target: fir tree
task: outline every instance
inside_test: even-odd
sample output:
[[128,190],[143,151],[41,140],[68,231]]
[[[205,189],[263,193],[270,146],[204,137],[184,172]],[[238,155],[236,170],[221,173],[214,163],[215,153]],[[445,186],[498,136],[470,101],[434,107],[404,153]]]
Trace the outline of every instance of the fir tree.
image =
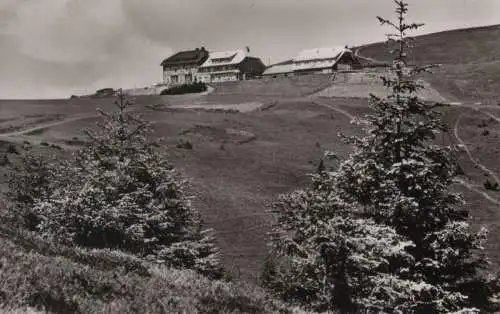
[[382,78],[384,85],[391,91],[387,97],[381,98],[371,95],[372,114],[366,115],[359,123],[366,125],[367,137],[351,137],[346,140],[354,145],[355,152],[339,169],[342,179],[338,181],[337,187],[344,199],[361,204],[365,209],[366,215],[391,226],[400,234],[411,240],[416,245],[409,251],[416,261],[410,272],[412,279],[422,279],[434,285],[469,296],[469,305],[479,307],[487,307],[484,296],[485,286],[479,294],[471,288],[481,286],[484,280],[478,278],[480,271],[487,265],[487,260],[475,251],[481,249],[486,236],[484,229],[476,233],[471,230],[461,207],[463,202],[460,194],[450,192],[450,186],[456,173],[455,148],[450,146],[444,147],[436,144],[435,134],[447,130],[436,108],[444,105],[423,101],[416,93],[424,87],[418,83],[418,74],[429,70],[432,66],[408,65],[407,54],[413,39],[407,36],[407,32],[420,28],[423,24],[406,22],[408,6],[404,1],[394,1],[396,5],[397,22],[378,17],[382,25],[390,25],[396,33],[389,35],[388,44],[396,47],[389,52],[395,55],[391,69],[391,75]]
[[430,66],[419,67],[407,64],[407,52],[413,40],[406,35],[408,31],[418,29],[423,24],[407,23],[408,4],[396,0],[397,23],[379,17],[380,24],[393,26],[397,33],[389,36],[388,44],[396,47],[391,51],[395,56],[389,75],[381,79],[390,92],[388,96],[381,98],[371,95],[372,112],[356,122],[365,126],[366,137],[343,137],[355,150],[335,171],[323,172],[315,176],[310,189],[283,196],[274,209],[278,216],[272,243],[277,260],[271,276],[267,276],[265,284],[286,299],[315,306],[319,309],[337,309],[343,312],[445,313],[461,311],[491,310],[495,305],[492,297],[497,290],[494,281],[489,281],[480,276],[480,272],[486,265],[486,259],[477,253],[486,237],[486,231],[472,232],[461,207],[463,203],[461,195],[449,191],[455,172],[454,148],[435,145],[435,134],[445,129],[437,109],[441,105],[422,101],[416,94],[422,87],[418,82],[418,74],[429,70]]
[[99,111],[104,119],[104,123],[98,124],[97,130],[85,130],[88,145],[75,155],[74,162],[65,169],[66,176],[58,179],[67,183],[54,190],[49,200],[39,199],[34,205],[34,210],[42,221],[38,227],[42,233],[64,243],[97,248],[108,248],[119,249],[133,253],[150,260],[176,267],[194,269],[204,274],[217,277],[222,275],[218,253],[211,230],[202,230],[200,215],[192,207],[185,191],[185,181],[181,179],[164,154],[157,149],[158,143],[149,140],[150,126],[141,117],[130,112],[130,103],[124,100],[122,92],[116,102],[117,111],[110,113]]

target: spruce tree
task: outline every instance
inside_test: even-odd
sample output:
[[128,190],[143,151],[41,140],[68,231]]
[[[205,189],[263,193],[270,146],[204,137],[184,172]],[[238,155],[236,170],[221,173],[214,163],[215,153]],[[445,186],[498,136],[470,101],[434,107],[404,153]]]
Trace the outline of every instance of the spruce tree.
[[319,310],[338,310],[342,312],[427,313],[476,312],[480,309],[491,310],[495,305],[492,297],[497,290],[494,279],[490,282],[479,275],[487,260],[477,253],[486,237],[486,231],[472,232],[463,211],[460,207],[463,203],[460,194],[449,192],[455,172],[454,148],[435,145],[435,134],[445,130],[437,110],[440,104],[424,102],[416,94],[422,87],[418,82],[418,74],[429,70],[429,66],[419,67],[407,64],[407,52],[412,43],[406,32],[419,28],[423,24],[407,23],[408,4],[396,0],[397,23],[379,17],[380,24],[393,26],[397,34],[389,36],[388,45],[395,47],[391,52],[396,54],[389,74],[381,79],[390,92],[386,98],[370,95],[372,112],[356,122],[365,126],[365,137],[344,137],[347,143],[353,144],[354,152],[333,171],[322,171],[314,176],[310,188],[282,196],[272,210],[278,215],[271,243],[275,260],[274,267],[267,267],[264,284],[285,299]]
[[354,152],[349,159],[342,164],[339,170],[342,179],[337,182],[338,191],[344,200],[361,204],[365,210],[364,214],[392,227],[401,235],[411,240],[416,245],[409,251],[416,260],[409,273],[409,278],[422,279],[429,283],[469,296],[468,305],[482,308],[489,307],[485,296],[492,293],[478,274],[487,264],[487,260],[477,252],[486,238],[486,230],[472,231],[467,220],[467,213],[460,208],[463,203],[462,196],[449,190],[456,172],[455,148],[450,146],[439,146],[435,140],[436,134],[447,130],[436,109],[444,105],[425,101],[419,98],[417,92],[424,87],[418,82],[418,75],[429,70],[432,66],[408,65],[407,57],[413,41],[408,32],[420,28],[423,24],[407,23],[408,3],[396,0],[396,23],[378,16],[381,24],[390,26],[395,32],[388,37],[388,44],[394,57],[390,74],[382,78],[384,84],[390,91],[387,97],[381,98],[371,95],[372,113],[358,121],[366,127],[367,134],[364,138],[354,137],[347,138],[347,142],[354,144]]
[[67,175],[57,178],[62,184],[52,192],[49,199],[40,199],[35,202],[33,210],[42,221],[38,226],[41,233],[65,244],[97,248],[107,248],[123,250],[155,262],[163,263],[169,266],[194,269],[206,275],[217,277],[222,276],[222,269],[219,262],[219,255],[211,230],[202,230],[200,214],[192,208],[185,190],[186,182],[179,176],[162,151],[158,149],[158,142],[150,140],[151,129],[148,123],[130,110],[130,105],[121,92],[116,102],[117,110],[109,113],[99,110],[104,122],[98,124],[96,130],[85,130],[87,146],[78,152],[62,173]]

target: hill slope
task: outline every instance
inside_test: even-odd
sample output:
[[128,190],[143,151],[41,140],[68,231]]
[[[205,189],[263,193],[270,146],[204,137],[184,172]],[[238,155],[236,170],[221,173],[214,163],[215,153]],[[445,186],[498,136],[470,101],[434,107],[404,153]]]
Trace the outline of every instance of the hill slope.
[[[496,104],[500,102],[500,74],[500,25],[453,30],[419,36],[415,37],[415,47],[409,55],[409,59],[421,65],[426,64],[442,64],[440,68],[435,70],[433,76],[426,77],[433,86],[446,97],[452,100],[473,101],[481,101]],[[384,43],[375,43],[359,47],[359,55],[382,61],[387,61],[391,58]]]
[[75,249],[53,244],[30,234],[8,229],[0,225],[0,265],[3,269],[0,273],[0,312],[4,313],[5,308],[22,308],[26,306],[55,313],[288,313],[306,313],[298,309],[289,307],[273,299],[262,289],[248,284],[213,281],[187,270],[179,270],[146,264],[134,257],[123,253],[106,250],[93,250]]

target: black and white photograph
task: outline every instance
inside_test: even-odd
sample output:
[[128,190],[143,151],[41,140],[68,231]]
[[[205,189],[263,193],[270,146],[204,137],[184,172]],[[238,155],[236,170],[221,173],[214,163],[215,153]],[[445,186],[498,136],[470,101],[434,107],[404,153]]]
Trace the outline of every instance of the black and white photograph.
[[0,0],[0,314],[265,313],[295,314],[318,313],[459,314],[500,313],[500,0]]

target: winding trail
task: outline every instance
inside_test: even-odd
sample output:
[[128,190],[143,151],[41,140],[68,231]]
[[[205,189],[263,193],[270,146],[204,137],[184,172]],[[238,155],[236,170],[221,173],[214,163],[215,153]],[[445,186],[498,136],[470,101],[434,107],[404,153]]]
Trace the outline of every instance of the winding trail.
[[475,192],[482,195],[485,198],[491,202],[497,205],[500,205],[500,201],[492,197],[487,193],[485,191],[481,190],[473,185],[469,183],[464,180],[457,178],[455,178],[454,181],[462,185],[471,191]]
[[15,137],[25,135],[48,128],[80,120],[88,118],[95,118],[101,116],[93,113],[94,114],[82,114],[73,116],[68,118],[40,124],[26,129],[5,133],[0,133],[0,137]]
[[500,118],[499,118],[496,116],[488,112],[482,111],[476,108],[475,111],[480,112],[480,113],[488,116],[496,121],[500,123]]
[[[459,137],[458,132],[458,127],[461,119],[465,114],[464,112],[457,120],[454,127],[454,135],[458,141],[463,147],[467,154],[470,160],[478,167],[489,174],[494,178],[494,180],[500,184],[500,181],[496,173],[491,170],[485,166],[479,163],[472,155],[470,151],[464,141]],[[460,184],[469,190],[477,193],[481,195],[486,199],[491,202],[497,205],[500,205],[500,201],[492,197],[484,191],[461,179],[457,178],[456,177],[455,182]],[[328,104],[320,102],[317,98],[312,99],[313,103],[330,109],[340,113],[352,120],[354,119],[354,116],[349,113],[348,112]],[[474,107],[461,104],[454,104],[457,106],[467,107],[475,110],[487,115],[500,122],[500,118],[486,112],[483,112]]]
[[466,113],[462,113],[456,121],[454,128],[454,135],[455,137],[461,145],[471,161],[479,168],[490,175],[495,181],[496,182],[500,184],[500,180],[496,173],[482,164],[475,158],[472,155],[466,143],[462,140],[458,134],[458,132],[459,124],[462,118],[465,114]]
[[351,114],[348,112],[344,110],[334,106],[330,104],[328,104],[322,101],[317,98],[312,98],[312,102],[317,105],[322,106],[334,111],[338,112],[352,120],[356,118]]

